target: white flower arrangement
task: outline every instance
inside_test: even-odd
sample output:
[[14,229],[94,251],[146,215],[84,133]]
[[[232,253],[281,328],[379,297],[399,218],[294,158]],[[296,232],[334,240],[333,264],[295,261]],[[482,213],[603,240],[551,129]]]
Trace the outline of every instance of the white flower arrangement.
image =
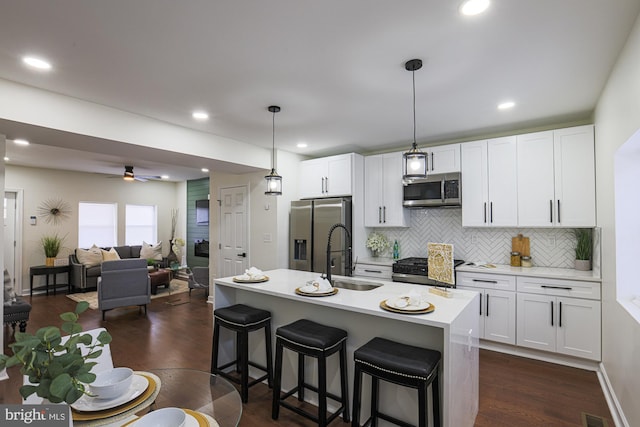
[[382,253],[391,246],[390,242],[386,236],[382,234],[377,232],[373,232],[367,237],[366,247],[370,249],[375,252]]

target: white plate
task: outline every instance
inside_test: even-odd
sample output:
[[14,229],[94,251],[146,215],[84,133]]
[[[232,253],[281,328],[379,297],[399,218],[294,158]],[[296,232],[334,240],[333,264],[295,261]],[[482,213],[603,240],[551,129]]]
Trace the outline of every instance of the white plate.
[[[186,415],[184,427],[200,427],[200,424],[196,418],[191,415],[187,413],[186,414]],[[141,420],[136,420],[136,421],[129,425],[129,427],[134,427],[139,424],[137,423]],[[144,418],[144,416],[140,418],[140,419]]]
[[424,300],[420,301],[419,305],[412,305],[400,306],[393,303],[399,298],[395,298],[393,299],[386,299],[386,303],[389,307],[401,310],[408,311],[421,311],[427,309],[431,305],[428,301]]
[[83,411],[87,412],[104,410],[116,407],[126,403],[134,399],[143,393],[148,388],[149,384],[148,379],[143,376],[136,374],[134,374],[131,385],[126,393],[113,399],[101,399],[84,395],[70,406],[77,411]]

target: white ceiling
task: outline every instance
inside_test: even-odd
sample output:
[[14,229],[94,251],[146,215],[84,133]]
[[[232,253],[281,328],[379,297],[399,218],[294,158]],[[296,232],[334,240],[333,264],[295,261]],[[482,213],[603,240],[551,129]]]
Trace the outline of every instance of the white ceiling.
[[[295,0],[116,0],[102,1],[70,0],[0,0],[0,78],[101,104],[186,127],[266,147],[272,146],[272,118],[266,107],[275,103],[283,109],[275,116],[277,148],[313,156],[355,151],[362,153],[409,146],[412,139],[412,78],[403,63],[412,58],[421,58],[425,66],[415,73],[417,138],[419,145],[589,120],[597,100],[640,9],[639,0],[494,0],[485,15],[463,18],[457,10],[461,0],[327,0],[314,2]],[[53,158],[74,159],[76,163],[115,164],[95,170],[119,173],[127,159],[136,165],[136,174],[163,174],[176,159],[156,158],[148,153],[95,153],[67,152],[55,157],[48,146],[46,131],[40,128],[24,164],[44,156],[47,167],[56,167]],[[54,64],[50,73],[29,71],[19,60],[26,54],[45,56]],[[185,159],[172,176],[202,176],[192,159]],[[0,132],[17,139],[17,129],[28,135],[28,127],[0,119]],[[189,116],[194,109],[209,111],[210,120],[199,124]],[[498,102],[514,100],[517,107],[508,111],[497,111]],[[8,156],[18,158],[24,153],[9,143]],[[300,140],[309,144],[307,149],[295,148]]]

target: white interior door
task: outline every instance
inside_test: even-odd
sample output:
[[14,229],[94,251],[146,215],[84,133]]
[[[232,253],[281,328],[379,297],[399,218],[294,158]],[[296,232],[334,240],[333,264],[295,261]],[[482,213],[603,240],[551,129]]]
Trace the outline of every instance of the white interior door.
[[[16,281],[16,262],[15,252],[16,230],[16,218],[17,196],[16,192],[5,192],[4,199],[4,267],[8,272],[14,283],[14,287],[18,284]],[[21,289],[16,288],[19,294]]]
[[247,197],[248,191],[246,186],[237,187],[221,188],[220,191],[221,208],[220,219],[220,251],[221,277],[225,277],[243,274],[248,267],[248,202]]

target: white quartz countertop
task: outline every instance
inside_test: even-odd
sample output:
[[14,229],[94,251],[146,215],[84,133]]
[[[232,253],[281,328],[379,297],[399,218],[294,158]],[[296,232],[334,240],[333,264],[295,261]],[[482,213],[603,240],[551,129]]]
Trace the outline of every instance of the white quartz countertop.
[[[279,269],[263,272],[269,277],[268,281],[260,283],[235,283],[232,277],[221,278],[214,281],[217,286],[224,286],[246,291],[264,294],[314,305],[318,305],[415,323],[444,328],[448,327],[474,299],[479,294],[474,291],[455,289],[449,290],[454,297],[448,298],[429,293],[429,286],[425,286],[363,278],[357,277],[357,281],[380,283],[384,285],[369,291],[358,291],[339,288],[338,293],[334,295],[321,297],[302,296],[295,293],[296,288],[303,286],[307,281],[320,277],[318,273],[284,269]],[[390,312],[379,307],[381,302],[413,291],[418,293],[425,299],[435,306],[435,311],[425,314],[405,314]],[[337,278],[342,276],[332,276]]]
[[494,264],[495,268],[472,266],[464,264],[456,268],[456,272],[467,272],[496,274],[533,277],[542,278],[589,281],[592,282],[601,282],[601,278],[597,276],[591,271],[581,271],[573,269],[545,267],[531,267],[527,268],[519,267],[514,267],[507,265]]

